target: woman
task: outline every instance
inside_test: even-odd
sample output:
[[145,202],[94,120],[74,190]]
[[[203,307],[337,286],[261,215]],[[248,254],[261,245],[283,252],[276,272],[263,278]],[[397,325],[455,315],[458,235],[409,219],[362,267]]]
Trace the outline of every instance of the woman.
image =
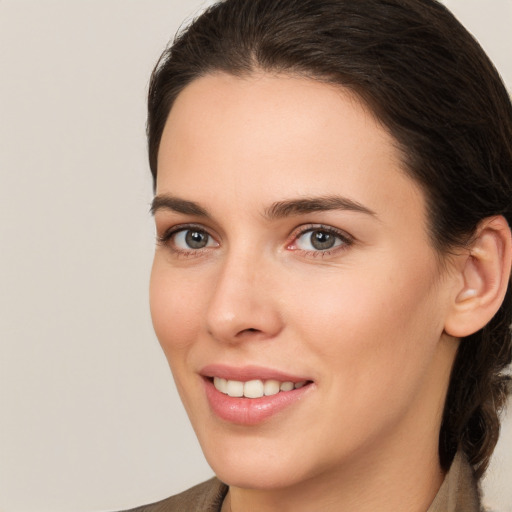
[[160,59],[150,84],[148,128],[149,155],[156,193],[153,204],[158,240],[151,281],[151,307],[155,330],[170,365],[182,399],[206,457],[218,478],[170,499],[138,510],[305,511],[479,511],[478,482],[487,466],[499,433],[498,413],[506,399],[508,379],[501,373],[511,361],[512,156],[512,106],[499,76],[477,43],[443,6],[432,0],[228,0],[211,7],[180,35]]

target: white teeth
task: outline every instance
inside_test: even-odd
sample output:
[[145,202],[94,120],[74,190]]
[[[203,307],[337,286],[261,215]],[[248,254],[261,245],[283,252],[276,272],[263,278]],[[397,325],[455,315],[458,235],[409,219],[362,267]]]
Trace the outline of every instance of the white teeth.
[[244,394],[244,383],[239,381],[235,381],[229,380],[227,382],[227,394],[232,397],[242,397]]
[[260,398],[264,396],[271,396],[281,392],[289,391],[303,387],[308,382],[304,381],[295,383],[288,381],[282,382],[272,379],[264,381],[257,379],[245,382],[225,379],[217,377],[213,377],[213,384],[217,390],[232,397]]
[[265,396],[271,396],[276,394],[279,393],[280,389],[280,385],[279,381],[275,380],[269,380],[265,382],[264,387],[264,392]]
[[252,380],[244,383],[244,396],[248,398],[261,398],[264,394],[264,383],[260,380]]
[[215,388],[225,394],[227,394],[227,380],[222,378],[216,377],[214,379],[214,384]]
[[294,384],[291,382],[283,382],[282,384],[281,382],[280,389],[282,391],[290,391],[294,389]]

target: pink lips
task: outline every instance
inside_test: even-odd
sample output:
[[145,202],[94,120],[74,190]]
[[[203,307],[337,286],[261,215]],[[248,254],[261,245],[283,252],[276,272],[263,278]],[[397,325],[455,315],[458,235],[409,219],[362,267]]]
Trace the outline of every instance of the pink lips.
[[[294,376],[266,368],[251,366],[239,368],[229,367],[222,365],[208,365],[199,372],[204,378],[205,392],[210,406],[215,415],[226,421],[241,425],[255,425],[264,421],[286,408],[300,401],[313,388],[311,380],[304,377]],[[219,391],[214,387],[212,377],[216,376],[229,380],[247,381],[255,379],[268,380],[273,379],[282,382],[291,382],[295,383],[305,381],[309,382],[304,387],[259,398],[231,397]]]

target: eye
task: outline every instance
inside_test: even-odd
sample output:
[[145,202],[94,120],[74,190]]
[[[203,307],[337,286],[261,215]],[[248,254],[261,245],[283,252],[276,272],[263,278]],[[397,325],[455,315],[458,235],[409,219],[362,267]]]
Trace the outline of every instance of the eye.
[[306,229],[299,233],[289,248],[293,250],[300,250],[308,252],[327,252],[338,247],[344,246],[348,246],[352,244],[352,239],[347,235],[333,228],[317,227]]
[[205,230],[194,228],[192,229],[183,229],[174,233],[172,237],[173,244],[177,249],[184,250],[196,250],[209,247],[213,247],[218,245],[210,235]]
[[188,225],[177,225],[167,230],[161,235],[157,237],[158,244],[166,247],[178,255],[199,255],[202,250],[220,246],[213,236],[207,231],[200,226]]

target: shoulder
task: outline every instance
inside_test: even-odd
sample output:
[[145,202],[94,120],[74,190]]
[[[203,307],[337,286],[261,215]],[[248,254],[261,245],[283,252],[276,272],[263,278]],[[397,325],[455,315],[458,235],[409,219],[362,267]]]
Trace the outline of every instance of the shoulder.
[[212,478],[181,493],[158,502],[125,511],[126,512],[219,512],[224,498],[227,492],[228,487],[216,478]]

